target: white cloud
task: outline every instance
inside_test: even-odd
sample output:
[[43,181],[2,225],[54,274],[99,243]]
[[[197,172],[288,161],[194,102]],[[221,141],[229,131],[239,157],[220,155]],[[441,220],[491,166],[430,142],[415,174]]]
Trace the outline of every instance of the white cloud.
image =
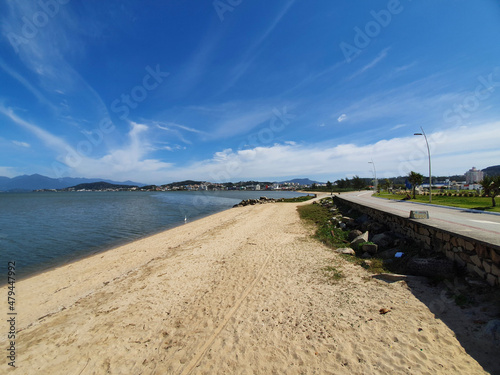
[[[183,164],[176,164],[148,156],[154,151],[160,150],[150,141],[154,128],[143,124],[131,122],[126,142],[123,146],[111,150],[102,156],[81,155],[79,160],[68,171],[71,176],[104,177],[116,180],[125,180],[130,179],[146,183],[162,183],[189,178],[193,178],[211,181],[233,181],[246,178],[257,179],[297,176],[319,177],[333,181],[340,178],[354,175],[371,176],[371,168],[367,162],[373,160],[376,165],[377,174],[380,178],[407,174],[411,170],[426,174],[427,168],[427,149],[423,138],[410,135],[408,137],[385,139],[369,144],[359,144],[351,143],[335,144],[333,140],[314,144],[298,143],[291,141],[266,147],[257,147],[241,150],[227,148],[214,153],[209,159]],[[448,175],[463,172],[474,165],[479,168],[498,164],[500,157],[497,134],[500,123],[496,122],[468,127],[459,127],[427,133],[431,150],[433,175]],[[63,157],[68,150],[75,150],[63,140],[36,126],[21,119],[10,110],[0,107],[0,111],[14,122],[42,140],[45,145]],[[161,149],[173,150],[175,146],[168,144]],[[10,172],[3,167],[3,174]]]
[[21,173],[15,170],[15,168],[11,167],[6,167],[0,166],[0,176],[8,177],[10,178],[15,177],[20,175]]
[[[270,123],[271,119],[275,116],[268,104],[258,103],[245,104],[233,102],[234,103],[225,103],[217,107],[217,109],[221,114],[214,123],[210,134],[207,134],[207,138],[211,140],[218,139],[225,139],[242,134],[246,134],[256,127],[264,123]],[[241,108],[242,106],[247,108]]]
[[346,107],[335,109],[331,117],[335,117],[337,112],[349,113],[349,120],[354,123],[360,123],[381,118],[397,118],[401,121],[411,121],[410,119],[418,114],[425,113],[429,116],[442,118],[445,109],[452,108],[455,104],[460,103],[463,99],[459,93],[453,92],[436,92],[431,89],[436,86],[437,77],[433,75],[420,80],[396,87],[390,89],[369,91],[369,94],[364,97],[359,97]]
[[16,144],[15,145],[27,148],[29,148],[32,146],[29,143],[20,141],[13,140],[12,143]]
[[417,65],[417,63],[416,61],[409,64],[403,66],[397,67],[394,70],[395,73],[397,73],[405,71]]
[[28,131],[40,139],[44,142],[47,147],[54,148],[60,151],[65,151],[69,146],[64,140],[39,127],[24,120],[17,116],[10,108],[6,108],[0,105],[0,113],[4,114],[7,117],[12,121]]
[[247,49],[239,64],[234,67],[230,73],[232,78],[229,81],[227,85],[223,88],[222,92],[224,92],[236,84],[236,83],[246,72],[252,65],[254,61],[258,56],[260,47],[273,31],[282,19],[286,14],[295,1],[295,0],[286,3],[275,18],[269,26],[259,37],[254,39],[254,43]]
[[399,124],[394,126],[389,130],[396,130],[400,128],[402,128],[408,126],[407,124]]
[[112,179],[121,180],[134,179],[141,182],[163,181],[168,178],[166,173],[172,166],[172,164],[156,159],[146,158],[149,153],[156,150],[150,143],[146,136],[149,129],[147,125],[131,122],[128,137],[128,143],[122,147],[110,151],[105,155],[98,158],[82,157],[79,163],[75,165],[71,172],[73,176],[82,176],[100,178],[104,177]]
[[368,70],[376,66],[376,65],[387,57],[389,48],[386,48],[380,52],[374,59],[353,74],[347,79],[349,80],[357,76],[362,74]]
[[[258,147],[238,151],[227,149],[215,153],[213,158],[182,167],[172,166],[168,175],[179,180],[189,176],[212,181],[233,181],[244,178],[258,179],[263,178],[278,178],[284,176],[317,176],[332,180],[352,175],[370,176],[372,167],[367,163],[373,159],[376,165],[377,175],[381,177],[389,177],[406,174],[411,170],[417,171],[425,175],[428,167],[427,150],[425,143],[421,137],[410,136],[402,138],[385,139],[368,145],[344,144],[327,146],[323,143],[306,145],[300,144],[278,144],[268,147]],[[500,159],[500,151],[497,146],[497,138],[490,136],[497,131],[500,123],[491,123],[475,127],[473,130],[456,128],[428,134],[431,150],[434,175],[442,175],[461,174],[474,165],[481,168],[497,164]]]
[[345,114],[341,114],[337,119],[337,120],[339,123],[343,121],[347,118],[347,115]]
[[136,179],[147,182],[166,179],[165,171],[173,165],[156,159],[148,159],[146,155],[155,150],[146,137],[149,128],[147,125],[131,122],[129,131],[127,135],[128,141],[123,147],[109,151],[103,156],[99,157],[92,154],[94,150],[92,148],[85,153],[80,152],[77,145],[73,147],[63,139],[54,135],[38,126],[24,120],[15,114],[11,109],[0,106],[0,111],[12,121],[41,140],[46,147],[56,154],[54,162],[59,161],[57,174],[63,173],[75,177],[85,176],[91,178],[107,178],[119,180]]
[[[166,126],[169,127],[175,127],[189,132],[201,134],[204,134],[205,132],[183,125],[172,122],[167,122],[165,123],[161,122],[157,122],[157,124],[161,124]],[[160,127],[162,126],[158,125],[159,128],[162,128]]]

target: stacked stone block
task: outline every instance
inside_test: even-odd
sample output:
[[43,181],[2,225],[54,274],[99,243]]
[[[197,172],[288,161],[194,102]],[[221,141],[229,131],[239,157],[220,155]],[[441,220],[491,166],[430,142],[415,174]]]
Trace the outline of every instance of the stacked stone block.
[[479,240],[454,233],[427,224],[423,221],[403,217],[365,206],[345,200],[339,197],[343,203],[348,205],[356,210],[369,216],[374,220],[385,224],[393,231],[401,234],[418,242],[426,249],[444,253],[446,257],[454,261],[461,266],[466,267],[469,272],[477,275],[485,280],[492,286],[500,286],[500,247],[495,245],[483,242]]

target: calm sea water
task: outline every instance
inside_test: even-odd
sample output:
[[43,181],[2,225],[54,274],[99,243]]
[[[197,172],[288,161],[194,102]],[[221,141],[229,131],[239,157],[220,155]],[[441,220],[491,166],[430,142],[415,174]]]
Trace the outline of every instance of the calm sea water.
[[[304,194],[294,192],[260,191],[226,191],[222,192],[78,192],[56,193],[0,193],[0,269],[6,269],[8,261],[15,260],[18,276],[24,277],[67,262],[170,228],[184,224],[186,217],[188,222],[232,207],[243,199],[265,196],[274,198],[299,196]],[[4,284],[4,280],[0,280],[0,284]]]

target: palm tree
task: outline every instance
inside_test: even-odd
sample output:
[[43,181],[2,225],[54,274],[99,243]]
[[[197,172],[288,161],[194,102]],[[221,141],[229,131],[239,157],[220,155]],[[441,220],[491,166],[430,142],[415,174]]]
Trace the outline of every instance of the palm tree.
[[492,198],[492,207],[496,207],[495,197],[500,194],[500,176],[490,177],[492,176],[484,176],[483,181],[482,179],[481,184],[484,190],[484,194]]
[[388,191],[389,191],[389,190],[391,186],[391,182],[390,180],[386,178],[383,183],[383,188]]
[[364,189],[366,186],[365,182],[358,176],[356,174],[352,179],[352,185],[354,189],[359,190]]
[[408,180],[412,186],[413,198],[414,200],[416,197],[416,186],[422,184],[424,176],[422,174],[412,171],[408,174]]

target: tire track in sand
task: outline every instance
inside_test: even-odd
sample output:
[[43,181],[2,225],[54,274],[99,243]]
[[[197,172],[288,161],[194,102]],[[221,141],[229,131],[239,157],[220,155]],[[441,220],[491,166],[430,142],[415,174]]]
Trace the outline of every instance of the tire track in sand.
[[248,294],[252,291],[259,280],[260,280],[271,257],[272,253],[270,253],[266,258],[258,273],[252,283],[248,286],[234,305],[225,316],[221,324],[216,328],[212,334],[206,341],[193,358],[184,369],[180,375],[185,375],[190,373],[199,363],[209,348],[210,348],[214,341],[222,331],[241,305],[243,301],[247,298]]

